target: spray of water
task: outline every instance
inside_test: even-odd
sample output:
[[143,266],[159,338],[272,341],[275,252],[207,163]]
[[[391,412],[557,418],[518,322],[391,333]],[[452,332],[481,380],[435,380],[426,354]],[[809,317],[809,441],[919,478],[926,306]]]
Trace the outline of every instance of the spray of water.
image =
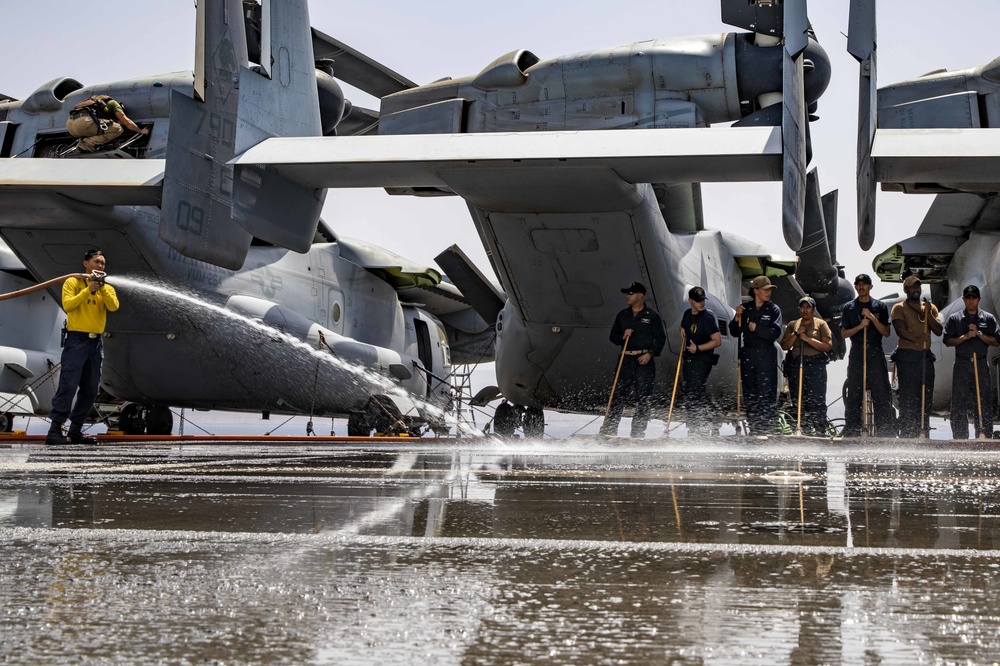
[[116,275],[106,281],[115,286],[146,291],[163,298],[175,300],[217,316],[223,317],[267,336],[312,359],[351,376],[358,382],[362,383],[372,395],[381,394],[402,397],[415,403],[425,415],[456,428],[458,432],[470,436],[485,437],[483,432],[458,420],[455,416],[436,406],[409,393],[380,373],[337,357],[331,353],[317,349],[304,341],[266,324],[215,304],[206,302],[203,295],[187,293],[172,285],[169,289],[150,280],[128,276]]

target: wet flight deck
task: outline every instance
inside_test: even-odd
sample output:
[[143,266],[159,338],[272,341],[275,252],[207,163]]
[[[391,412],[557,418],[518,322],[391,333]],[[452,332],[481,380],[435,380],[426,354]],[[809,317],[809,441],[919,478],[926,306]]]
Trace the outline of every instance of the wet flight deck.
[[0,660],[5,663],[434,664],[843,664],[996,663],[1000,656],[1000,452],[987,442],[959,446],[943,442],[826,443],[808,440],[602,440],[587,437],[544,441],[446,440],[200,444],[159,442],[59,448],[19,442],[0,449]]

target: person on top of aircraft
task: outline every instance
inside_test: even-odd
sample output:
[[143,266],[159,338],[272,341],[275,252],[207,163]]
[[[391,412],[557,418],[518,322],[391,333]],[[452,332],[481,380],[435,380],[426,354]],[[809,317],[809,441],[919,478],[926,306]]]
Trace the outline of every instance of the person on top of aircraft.
[[[826,400],[827,386],[827,364],[830,359],[828,352],[832,349],[832,332],[828,324],[816,311],[816,302],[812,297],[804,296],[799,300],[798,307],[800,318],[792,321],[786,326],[780,345],[787,353],[785,367],[791,389],[790,393],[797,406],[801,400],[801,426],[805,433],[821,436],[826,435],[828,421]],[[798,382],[801,374],[801,386]]]
[[[66,336],[62,354],[58,388],[52,400],[51,425],[45,440],[47,445],[84,444],[95,444],[97,440],[82,433],[82,425],[89,416],[99,389],[104,355],[103,338],[106,322],[107,312],[119,310],[119,302],[115,289],[103,281],[106,260],[102,250],[93,249],[85,252],[83,264],[87,277],[77,276],[70,277],[64,282],[62,290],[62,306],[67,315]],[[61,429],[68,416],[71,423],[67,437]]]
[[752,435],[766,435],[777,431],[777,379],[778,365],[775,344],[782,332],[782,319],[779,307],[771,302],[772,290],[776,288],[765,275],[754,277],[749,288],[751,299],[735,309],[736,316],[729,324],[730,334],[740,339],[740,361],[741,385],[745,400],[748,424]]
[[688,291],[689,309],[683,314],[680,325],[680,330],[685,342],[685,347],[682,357],[682,369],[684,393],[684,403],[686,407],[689,433],[706,433],[712,422],[711,413],[706,394],[706,383],[712,368],[718,361],[719,356],[713,350],[722,344],[720,331],[715,314],[706,308],[707,294],[701,286],[695,286]]
[[127,116],[123,106],[110,96],[101,94],[89,97],[75,106],[70,112],[66,127],[70,135],[79,139],[74,148],[82,152],[96,152],[103,145],[118,138],[123,132],[123,126],[133,132],[145,135],[149,134],[149,128],[141,128]]
[[953,370],[951,411],[950,418],[953,439],[969,439],[969,412],[977,419],[976,428],[977,436],[991,437],[993,429],[993,396],[991,376],[987,361],[988,347],[1000,345],[1000,335],[997,321],[994,315],[979,308],[981,297],[979,287],[969,284],[963,290],[964,309],[950,315],[944,327],[943,343],[947,346],[955,348],[955,362]]
[[842,336],[845,340],[851,337],[852,343],[849,358],[845,407],[845,425],[842,435],[846,437],[861,437],[864,418],[865,382],[871,394],[874,422],[874,432],[875,436],[892,437],[896,432],[896,417],[892,406],[888,372],[882,345],[884,338],[889,337],[889,307],[880,300],[871,298],[872,278],[863,272],[855,278],[854,285],[858,297],[843,307],[842,314]]
[[[899,413],[898,423],[900,437],[912,438],[929,431],[929,412],[932,404],[935,375],[934,362],[936,358],[929,348],[930,334],[941,336],[944,330],[939,319],[938,308],[926,300],[921,304],[920,299],[922,282],[916,275],[910,275],[902,282],[906,299],[894,305],[891,311],[891,320],[898,337],[897,347],[891,356],[896,365],[898,381]],[[921,387],[925,396],[921,400]]]
[[616,434],[630,389],[634,387],[636,407],[631,427],[631,438],[644,438],[650,412],[655,376],[655,357],[659,356],[666,343],[666,334],[661,316],[645,304],[646,287],[641,283],[633,282],[620,291],[626,295],[627,307],[618,313],[609,336],[611,343],[622,347],[621,364],[617,382],[607,416],[599,434],[612,436]]

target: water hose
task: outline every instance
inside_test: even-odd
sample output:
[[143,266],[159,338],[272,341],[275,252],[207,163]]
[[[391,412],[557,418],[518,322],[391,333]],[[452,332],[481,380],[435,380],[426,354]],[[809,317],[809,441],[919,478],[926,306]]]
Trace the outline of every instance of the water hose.
[[30,294],[60,283],[64,282],[68,279],[74,277],[89,280],[92,275],[83,273],[72,273],[60,277],[54,278],[44,282],[19,290],[0,295],[0,301],[13,299]]

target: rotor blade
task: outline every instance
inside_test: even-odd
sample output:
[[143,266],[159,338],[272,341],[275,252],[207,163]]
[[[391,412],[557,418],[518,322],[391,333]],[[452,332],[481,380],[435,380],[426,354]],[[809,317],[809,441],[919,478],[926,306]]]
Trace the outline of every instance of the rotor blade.
[[435,261],[445,272],[448,277],[459,289],[476,312],[490,325],[495,323],[506,302],[505,295],[496,288],[457,245],[452,245],[435,257]]
[[837,264],[837,221],[839,190],[835,190],[826,194],[822,198],[823,214],[826,225],[826,236],[832,262]]
[[[785,241],[789,248],[797,250],[802,246],[807,159],[806,110],[804,91],[803,58],[801,51],[796,56],[786,47],[783,51],[782,130],[783,158],[783,177],[782,228]],[[795,3],[786,3],[786,11]],[[786,26],[789,17],[786,13]]]
[[833,261],[827,233],[827,226],[818,177],[818,169],[812,169],[807,176],[803,243],[798,252],[799,260],[799,267],[796,271],[796,277],[799,283],[806,292],[828,292],[837,279],[838,273]]
[[871,248],[875,235],[876,191],[877,185],[871,155],[877,124],[877,82],[876,53],[877,49],[876,26],[876,0],[852,0],[850,8],[848,50],[860,63],[857,162],[858,240],[862,249],[867,250]]
[[807,0],[785,0],[783,11],[784,37],[785,50],[793,57],[801,55],[808,45],[808,35],[809,23],[807,15]]
[[828,320],[839,317],[843,305],[853,299],[855,294],[851,284],[842,277],[842,267],[838,266],[835,259],[836,211],[836,191],[821,196],[817,169],[813,169],[808,175],[807,180],[803,246],[798,254],[798,266],[794,275],[802,289],[815,298],[820,313]]
[[314,28],[312,32],[313,51],[315,59],[327,58],[334,60],[334,76],[344,82],[378,98],[397,92],[415,87],[417,84],[334,38]]

